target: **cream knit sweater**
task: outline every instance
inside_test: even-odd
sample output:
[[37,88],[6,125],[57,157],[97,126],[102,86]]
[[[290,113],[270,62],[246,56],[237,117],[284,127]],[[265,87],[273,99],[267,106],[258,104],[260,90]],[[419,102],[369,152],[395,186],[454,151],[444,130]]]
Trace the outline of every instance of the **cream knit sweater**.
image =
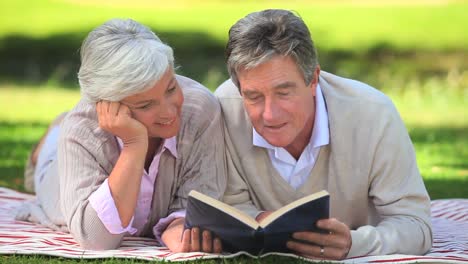
[[229,80],[222,84],[215,93],[220,102],[225,122],[225,134],[228,176],[228,184],[224,200],[253,216],[260,210],[274,210],[308,194],[324,189],[331,193],[331,216],[347,224],[351,228],[352,244],[348,257],[365,255],[402,254],[423,254],[432,247],[432,234],[430,216],[430,200],[417,166],[413,146],[403,123],[393,104],[384,94],[363,83],[339,77],[322,71],[319,80],[326,104],[329,119],[330,137],[330,144],[321,148],[318,159],[307,181],[297,189],[292,188],[278,173],[273,167],[266,150],[252,145],[252,126],[243,107],[242,99],[236,86]]

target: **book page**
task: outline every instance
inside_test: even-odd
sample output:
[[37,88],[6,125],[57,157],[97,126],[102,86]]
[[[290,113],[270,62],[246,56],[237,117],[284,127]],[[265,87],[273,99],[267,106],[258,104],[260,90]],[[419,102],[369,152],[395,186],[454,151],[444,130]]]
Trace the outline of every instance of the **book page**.
[[188,195],[196,199],[210,205],[213,207],[217,208],[217,209],[226,213],[254,229],[256,229],[259,227],[259,223],[254,219],[247,214],[236,208],[227,204],[217,200],[209,196],[203,194],[194,190],[192,190]]
[[268,216],[265,218],[260,222],[260,226],[263,228],[287,212],[301,205],[317,199],[326,196],[330,194],[327,191],[323,190],[322,191],[306,196],[291,203],[284,206],[273,212]]

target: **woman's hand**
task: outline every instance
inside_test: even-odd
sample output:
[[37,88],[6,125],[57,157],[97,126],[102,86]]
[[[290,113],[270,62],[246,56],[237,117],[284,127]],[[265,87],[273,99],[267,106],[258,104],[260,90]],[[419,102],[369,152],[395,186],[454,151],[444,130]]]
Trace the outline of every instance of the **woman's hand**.
[[147,142],[148,135],[146,127],[140,122],[132,117],[130,109],[125,105],[119,102],[101,101],[96,103],[96,110],[100,128],[116,136],[122,140],[125,145],[132,144],[136,142]]
[[166,229],[163,233],[161,238],[168,248],[173,252],[195,252],[218,253],[222,253],[222,246],[220,238],[213,238],[211,232],[206,230],[200,235],[200,228],[184,229],[184,218],[178,218],[171,223]]

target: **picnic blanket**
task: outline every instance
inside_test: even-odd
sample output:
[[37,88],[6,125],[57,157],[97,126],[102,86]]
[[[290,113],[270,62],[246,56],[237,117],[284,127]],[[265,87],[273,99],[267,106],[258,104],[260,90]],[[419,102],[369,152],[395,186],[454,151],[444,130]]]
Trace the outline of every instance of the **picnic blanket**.
[[[171,253],[167,248],[157,247],[154,239],[135,237],[125,237],[121,247],[115,250],[98,251],[82,250],[69,233],[57,232],[45,227],[41,227],[28,222],[16,221],[14,218],[16,210],[20,203],[26,200],[34,199],[33,195],[25,194],[6,188],[0,187],[0,254],[32,254],[56,256],[67,258],[91,259],[102,258],[131,258],[147,260],[183,261],[196,259],[229,258],[244,255],[255,257],[241,251],[235,254],[179,253]],[[368,256],[347,259],[338,263],[468,263],[468,199],[448,199],[446,200],[434,200],[431,204],[434,239],[433,247],[429,253],[424,256],[402,255]],[[277,254],[285,256],[298,257],[291,254]]]

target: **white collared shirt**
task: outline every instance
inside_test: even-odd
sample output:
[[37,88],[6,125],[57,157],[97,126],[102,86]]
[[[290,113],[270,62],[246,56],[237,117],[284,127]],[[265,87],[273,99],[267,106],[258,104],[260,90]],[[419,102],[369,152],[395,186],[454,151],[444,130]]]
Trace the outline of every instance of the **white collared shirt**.
[[297,161],[285,148],[277,147],[270,145],[253,127],[253,145],[267,149],[271,161],[274,167],[283,178],[287,182],[294,188],[296,189],[305,183],[313,168],[318,157],[320,147],[324,146],[329,144],[329,135],[328,116],[322,92],[319,85],[317,83],[315,100],[316,106],[315,117],[313,130],[309,144],[306,147]]

